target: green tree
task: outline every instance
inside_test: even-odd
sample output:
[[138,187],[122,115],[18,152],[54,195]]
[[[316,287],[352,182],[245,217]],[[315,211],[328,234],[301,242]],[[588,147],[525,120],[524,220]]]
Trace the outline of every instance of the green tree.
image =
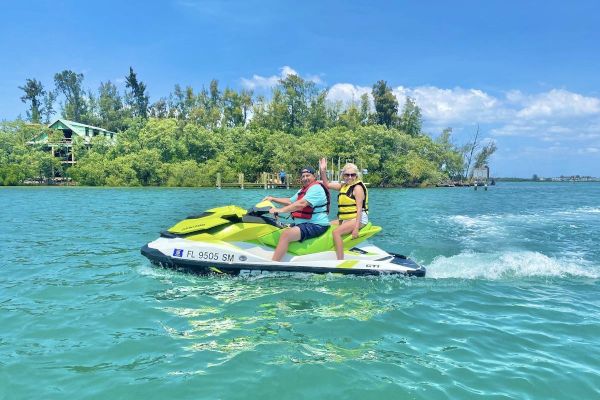
[[241,99],[241,103],[243,118],[243,123],[244,127],[248,122],[248,119],[249,113],[253,105],[253,95],[252,91],[248,90],[242,90],[240,94]]
[[163,119],[161,118],[167,118],[169,111],[169,110],[166,98],[161,98],[155,102],[150,106],[149,111],[149,116],[151,117]]
[[102,186],[106,184],[108,172],[107,171],[107,165],[109,162],[105,156],[91,151],[78,161],[74,166],[69,169],[68,174],[72,179],[82,185],[97,186]]
[[18,87],[26,93],[21,97],[21,101],[24,103],[30,102],[29,109],[27,111],[27,119],[34,123],[41,123],[41,116],[43,112],[43,100],[46,93],[41,82],[35,79],[27,79],[25,86],[20,86]]
[[65,98],[65,102],[63,106],[63,114],[64,118],[78,122],[82,122],[82,117],[87,113],[85,94],[82,86],[84,75],[80,73],[78,74],[69,70],[65,70],[54,75],[54,79],[57,92],[62,94]]
[[182,137],[182,130],[181,126],[176,119],[168,118],[170,119],[149,119],[139,130],[136,138],[141,148],[134,153],[138,153],[147,150],[151,150],[156,151],[161,162],[169,162],[185,160],[188,156],[188,150],[185,142]]
[[371,109],[369,97],[368,93],[363,93],[360,98],[360,115],[361,125],[366,126],[369,122],[371,114]]
[[101,83],[99,89],[98,107],[99,121],[99,125],[104,128],[111,131],[122,131],[125,127],[124,119],[125,117],[125,112],[123,106],[123,101],[116,86],[112,82],[108,81],[105,83]]
[[42,114],[44,118],[44,123],[49,124],[53,115],[55,114],[54,105],[55,101],[57,97],[56,91],[50,90],[46,92],[43,98],[43,110]]
[[222,126],[232,127],[239,126],[243,126],[245,118],[243,109],[242,104],[242,97],[238,93],[233,90],[226,88],[222,95],[223,111],[223,121]]
[[282,90],[277,86],[273,91],[272,101],[263,103],[267,106],[263,107],[261,103],[256,104],[256,111],[255,115],[257,118],[256,122],[257,126],[266,128],[271,130],[284,131],[288,132],[287,128],[289,127],[288,120],[288,108]]
[[442,175],[435,164],[431,161],[421,156],[415,151],[410,151],[402,164],[404,182],[398,182],[395,184],[401,184],[411,186],[429,186],[434,185],[440,181],[442,177]]
[[280,80],[279,84],[281,88],[282,100],[285,105],[286,109],[284,124],[285,131],[289,133],[295,132],[307,125],[306,124],[308,113],[308,107],[316,93],[316,88],[314,83],[306,80],[295,74],[291,74]]
[[388,85],[386,81],[381,80],[373,85],[372,92],[375,108],[375,120],[377,124],[384,125],[389,128],[395,125],[398,117],[398,102],[391,89]]
[[160,152],[155,149],[144,149],[139,152],[127,156],[131,161],[131,166],[135,173],[141,185],[146,186],[154,186],[159,185],[163,182],[164,178],[163,170],[161,160]]
[[327,128],[329,124],[327,109],[327,105],[326,101],[328,92],[327,90],[323,90],[316,96],[311,99],[310,104],[308,111],[308,116],[307,120],[308,124],[308,127],[311,132],[316,132]]
[[191,96],[193,99],[193,89],[189,87],[184,91],[179,84],[176,84],[173,93],[171,93],[170,98],[169,104],[172,111],[172,116],[180,120],[187,120],[193,107],[193,101],[191,102],[187,99]]
[[190,187],[201,186],[205,183],[204,172],[205,172],[198,163],[192,160],[188,160],[186,161],[163,165],[164,174],[166,178],[166,185],[173,187]]
[[133,161],[131,156],[127,155],[110,160],[107,160],[104,165],[106,177],[105,185],[114,187],[123,186],[140,186],[141,184],[138,178],[137,174],[132,165]]
[[344,113],[345,109],[344,105],[340,99],[336,101],[328,104],[327,111],[327,118],[331,125],[336,125],[340,123],[340,116]]
[[20,120],[12,122],[0,122],[0,185],[16,185],[21,184],[27,179],[34,179],[37,175],[37,161],[38,150],[32,146],[27,145],[27,142],[39,134],[42,129],[41,125],[24,123],[26,122]]
[[210,83],[208,92],[203,88],[198,98],[198,104],[199,108],[196,113],[196,118],[200,123],[200,124],[209,129],[217,129],[221,123],[222,113],[221,94],[218,87],[218,80],[213,79]]
[[212,79],[210,83],[209,90],[210,88],[210,103],[211,107],[218,108],[220,107],[221,95],[218,86],[218,80],[214,79]]
[[188,157],[194,160],[198,163],[202,163],[214,158],[218,155],[218,153],[223,151],[229,138],[220,137],[213,132],[201,126],[192,123],[188,123],[183,128],[182,137],[188,152]]
[[185,117],[186,121],[188,120],[190,116],[191,110],[193,110],[196,105],[197,97],[194,93],[193,89],[190,85],[186,87],[184,104],[185,106]]
[[87,92],[85,97],[86,105],[86,112],[81,117],[81,122],[87,124],[96,126],[100,125],[101,121],[99,115],[99,102],[94,95],[91,90]]
[[136,74],[130,66],[129,74],[126,78],[126,88],[129,89],[126,95],[126,102],[131,107],[133,116],[140,117],[144,119],[147,118],[149,98],[148,94],[146,92],[146,85],[142,81],[138,81]]
[[462,178],[464,166],[463,165],[463,157],[460,149],[457,148],[451,141],[452,128],[445,128],[441,134],[436,138],[435,142],[438,147],[437,153],[440,158],[440,169],[446,172],[449,178],[458,180]]
[[360,127],[362,122],[361,113],[355,103],[351,103],[349,107],[340,115],[339,120],[340,125],[350,129],[355,130]]
[[47,182],[56,177],[62,175],[62,165],[59,159],[51,154],[46,152],[40,152],[36,155],[37,173],[40,180],[46,180]]
[[489,158],[494,154],[497,149],[495,142],[490,142],[485,144],[482,148],[477,154],[475,159],[474,168],[480,168],[488,164]]
[[416,136],[420,135],[422,127],[422,118],[420,109],[416,103],[413,99],[407,96],[406,101],[404,105],[402,113],[399,120],[399,128],[406,133],[411,136]]

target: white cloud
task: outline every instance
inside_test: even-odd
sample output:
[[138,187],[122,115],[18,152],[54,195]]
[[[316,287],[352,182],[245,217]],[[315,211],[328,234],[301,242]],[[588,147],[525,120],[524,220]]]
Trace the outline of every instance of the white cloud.
[[478,122],[483,123],[495,122],[502,118],[507,112],[502,109],[500,100],[478,89],[466,89],[460,88],[446,89],[429,86],[423,86],[412,89],[400,86],[393,90],[401,105],[404,104],[406,96],[413,98],[419,106],[425,119],[436,125],[449,125],[455,123],[464,123],[473,124]]
[[326,83],[325,82],[321,80],[321,78],[317,75],[307,75],[303,78],[306,80],[314,83],[318,85],[322,85]]
[[505,93],[505,97],[508,102],[510,103],[517,104],[521,104],[524,100],[526,97],[521,91],[517,90],[509,90],[509,91]]
[[370,94],[372,88],[368,87],[357,86],[352,84],[346,83],[339,83],[332,86],[329,90],[327,97],[328,100],[334,102],[339,101],[345,104],[349,104],[351,102],[355,102],[359,101],[362,95],[366,93],[368,94],[370,99],[372,99]]
[[281,68],[281,78],[284,78],[290,75],[298,75],[297,71],[288,66],[285,66]]
[[[453,123],[461,123],[492,122],[500,120],[507,112],[501,109],[499,100],[480,90],[459,88],[451,89],[445,89],[429,86],[410,88],[400,86],[392,90],[398,101],[401,109],[404,104],[407,96],[413,98],[421,109],[423,116],[427,123],[438,126],[447,126]],[[359,100],[362,94],[368,93],[372,101],[371,87],[358,86],[350,83],[337,83],[330,88],[327,100],[348,103]]]
[[525,119],[544,118],[572,118],[596,114],[600,114],[600,99],[592,97],[588,97],[575,93],[560,89],[553,89],[547,92],[532,96],[521,100],[525,103],[525,107],[518,112],[517,116]]
[[[278,84],[280,80],[285,78],[290,75],[296,75],[301,76],[298,72],[292,68],[288,66],[283,66],[280,70],[280,74],[267,77],[262,76],[254,74],[251,79],[245,78],[241,78],[241,83],[245,88],[254,90],[257,89],[270,89],[274,87]],[[302,78],[306,79],[305,80],[313,82],[317,84],[321,84],[323,83],[319,76],[313,75],[309,75]]]
[[596,154],[600,153],[600,148],[596,147],[589,147],[585,148],[579,149],[578,153],[581,154]]
[[257,89],[268,89],[276,86],[280,78],[282,77],[278,76],[263,77],[255,74],[251,79],[241,78],[242,85],[246,88],[254,90]]
[[503,136],[528,137],[547,142],[563,139],[584,142],[600,137],[600,99],[579,94],[560,89],[554,89],[538,94],[526,94],[516,90],[506,92],[504,95],[494,96],[481,90],[459,88],[447,89],[428,86],[409,88],[400,86],[392,90],[402,105],[406,96],[412,97],[421,108],[425,127],[434,128],[434,132],[447,125],[455,128],[470,127],[477,123],[489,125],[490,134],[497,137]]
[[491,129],[490,134],[496,137],[509,137],[522,138],[526,137],[533,138],[546,142],[553,142],[559,140],[581,142],[588,142],[600,138],[600,132],[593,130],[590,126],[590,121],[586,119],[577,122],[569,121],[563,125],[557,124],[557,122],[544,120],[536,121],[529,121],[517,120],[513,123],[507,123]]
[[519,125],[514,123],[507,123],[503,125],[496,128],[491,129],[491,134],[494,136],[530,136],[531,134],[536,132],[536,127],[532,126],[523,125]]

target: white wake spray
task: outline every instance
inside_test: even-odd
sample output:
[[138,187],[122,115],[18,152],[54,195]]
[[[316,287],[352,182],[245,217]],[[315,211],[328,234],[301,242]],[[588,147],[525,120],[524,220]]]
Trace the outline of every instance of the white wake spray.
[[434,278],[488,279],[492,280],[528,277],[558,277],[575,276],[589,278],[600,278],[600,267],[582,259],[570,258],[553,258],[538,252],[526,251],[512,251],[496,253],[480,253],[471,251],[448,257],[440,256],[435,258],[427,267],[427,278]]

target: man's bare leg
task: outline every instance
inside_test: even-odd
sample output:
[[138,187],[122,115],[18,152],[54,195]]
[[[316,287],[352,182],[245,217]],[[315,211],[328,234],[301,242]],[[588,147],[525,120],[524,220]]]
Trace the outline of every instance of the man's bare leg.
[[283,231],[280,237],[276,248],[271,261],[281,261],[281,260],[288,250],[289,244],[291,242],[299,241],[301,237],[301,233],[300,228],[296,227],[291,227],[293,228],[288,228]]

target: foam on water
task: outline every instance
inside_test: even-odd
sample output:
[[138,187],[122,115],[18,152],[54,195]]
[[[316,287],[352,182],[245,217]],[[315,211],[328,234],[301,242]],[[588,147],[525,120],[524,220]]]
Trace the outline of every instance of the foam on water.
[[507,232],[506,230],[502,223],[502,222],[507,220],[511,216],[507,215],[502,216],[500,215],[486,214],[488,215],[473,216],[459,215],[455,215],[448,218],[451,223],[469,231],[492,236],[499,236]]
[[503,214],[484,214],[472,216],[460,215],[455,215],[448,218],[451,223],[456,225],[465,230],[483,235],[486,234],[492,236],[502,236],[512,233],[512,228],[517,227],[546,225],[560,222],[556,217],[560,214],[554,213],[550,214],[538,213],[520,214],[507,213]]
[[435,258],[427,267],[427,278],[450,278],[483,279],[495,280],[528,277],[561,277],[572,276],[590,278],[600,278],[600,266],[591,264],[587,261],[582,259],[549,257],[539,252],[527,251],[516,251],[489,253],[479,253],[471,251],[448,257],[440,256]]
[[470,216],[466,215],[454,215],[447,218],[452,223],[466,229],[481,230],[501,230],[503,224],[539,224],[556,223],[564,219],[568,220],[586,218],[600,214],[600,207],[585,206],[572,209],[557,210],[551,211],[542,211],[514,214],[515,213],[486,214],[482,214]]
[[586,206],[585,207],[581,207],[577,208],[574,210],[566,210],[560,211],[555,213],[555,215],[574,215],[585,216],[590,214],[594,215],[595,214],[600,214],[600,207],[596,207]]

